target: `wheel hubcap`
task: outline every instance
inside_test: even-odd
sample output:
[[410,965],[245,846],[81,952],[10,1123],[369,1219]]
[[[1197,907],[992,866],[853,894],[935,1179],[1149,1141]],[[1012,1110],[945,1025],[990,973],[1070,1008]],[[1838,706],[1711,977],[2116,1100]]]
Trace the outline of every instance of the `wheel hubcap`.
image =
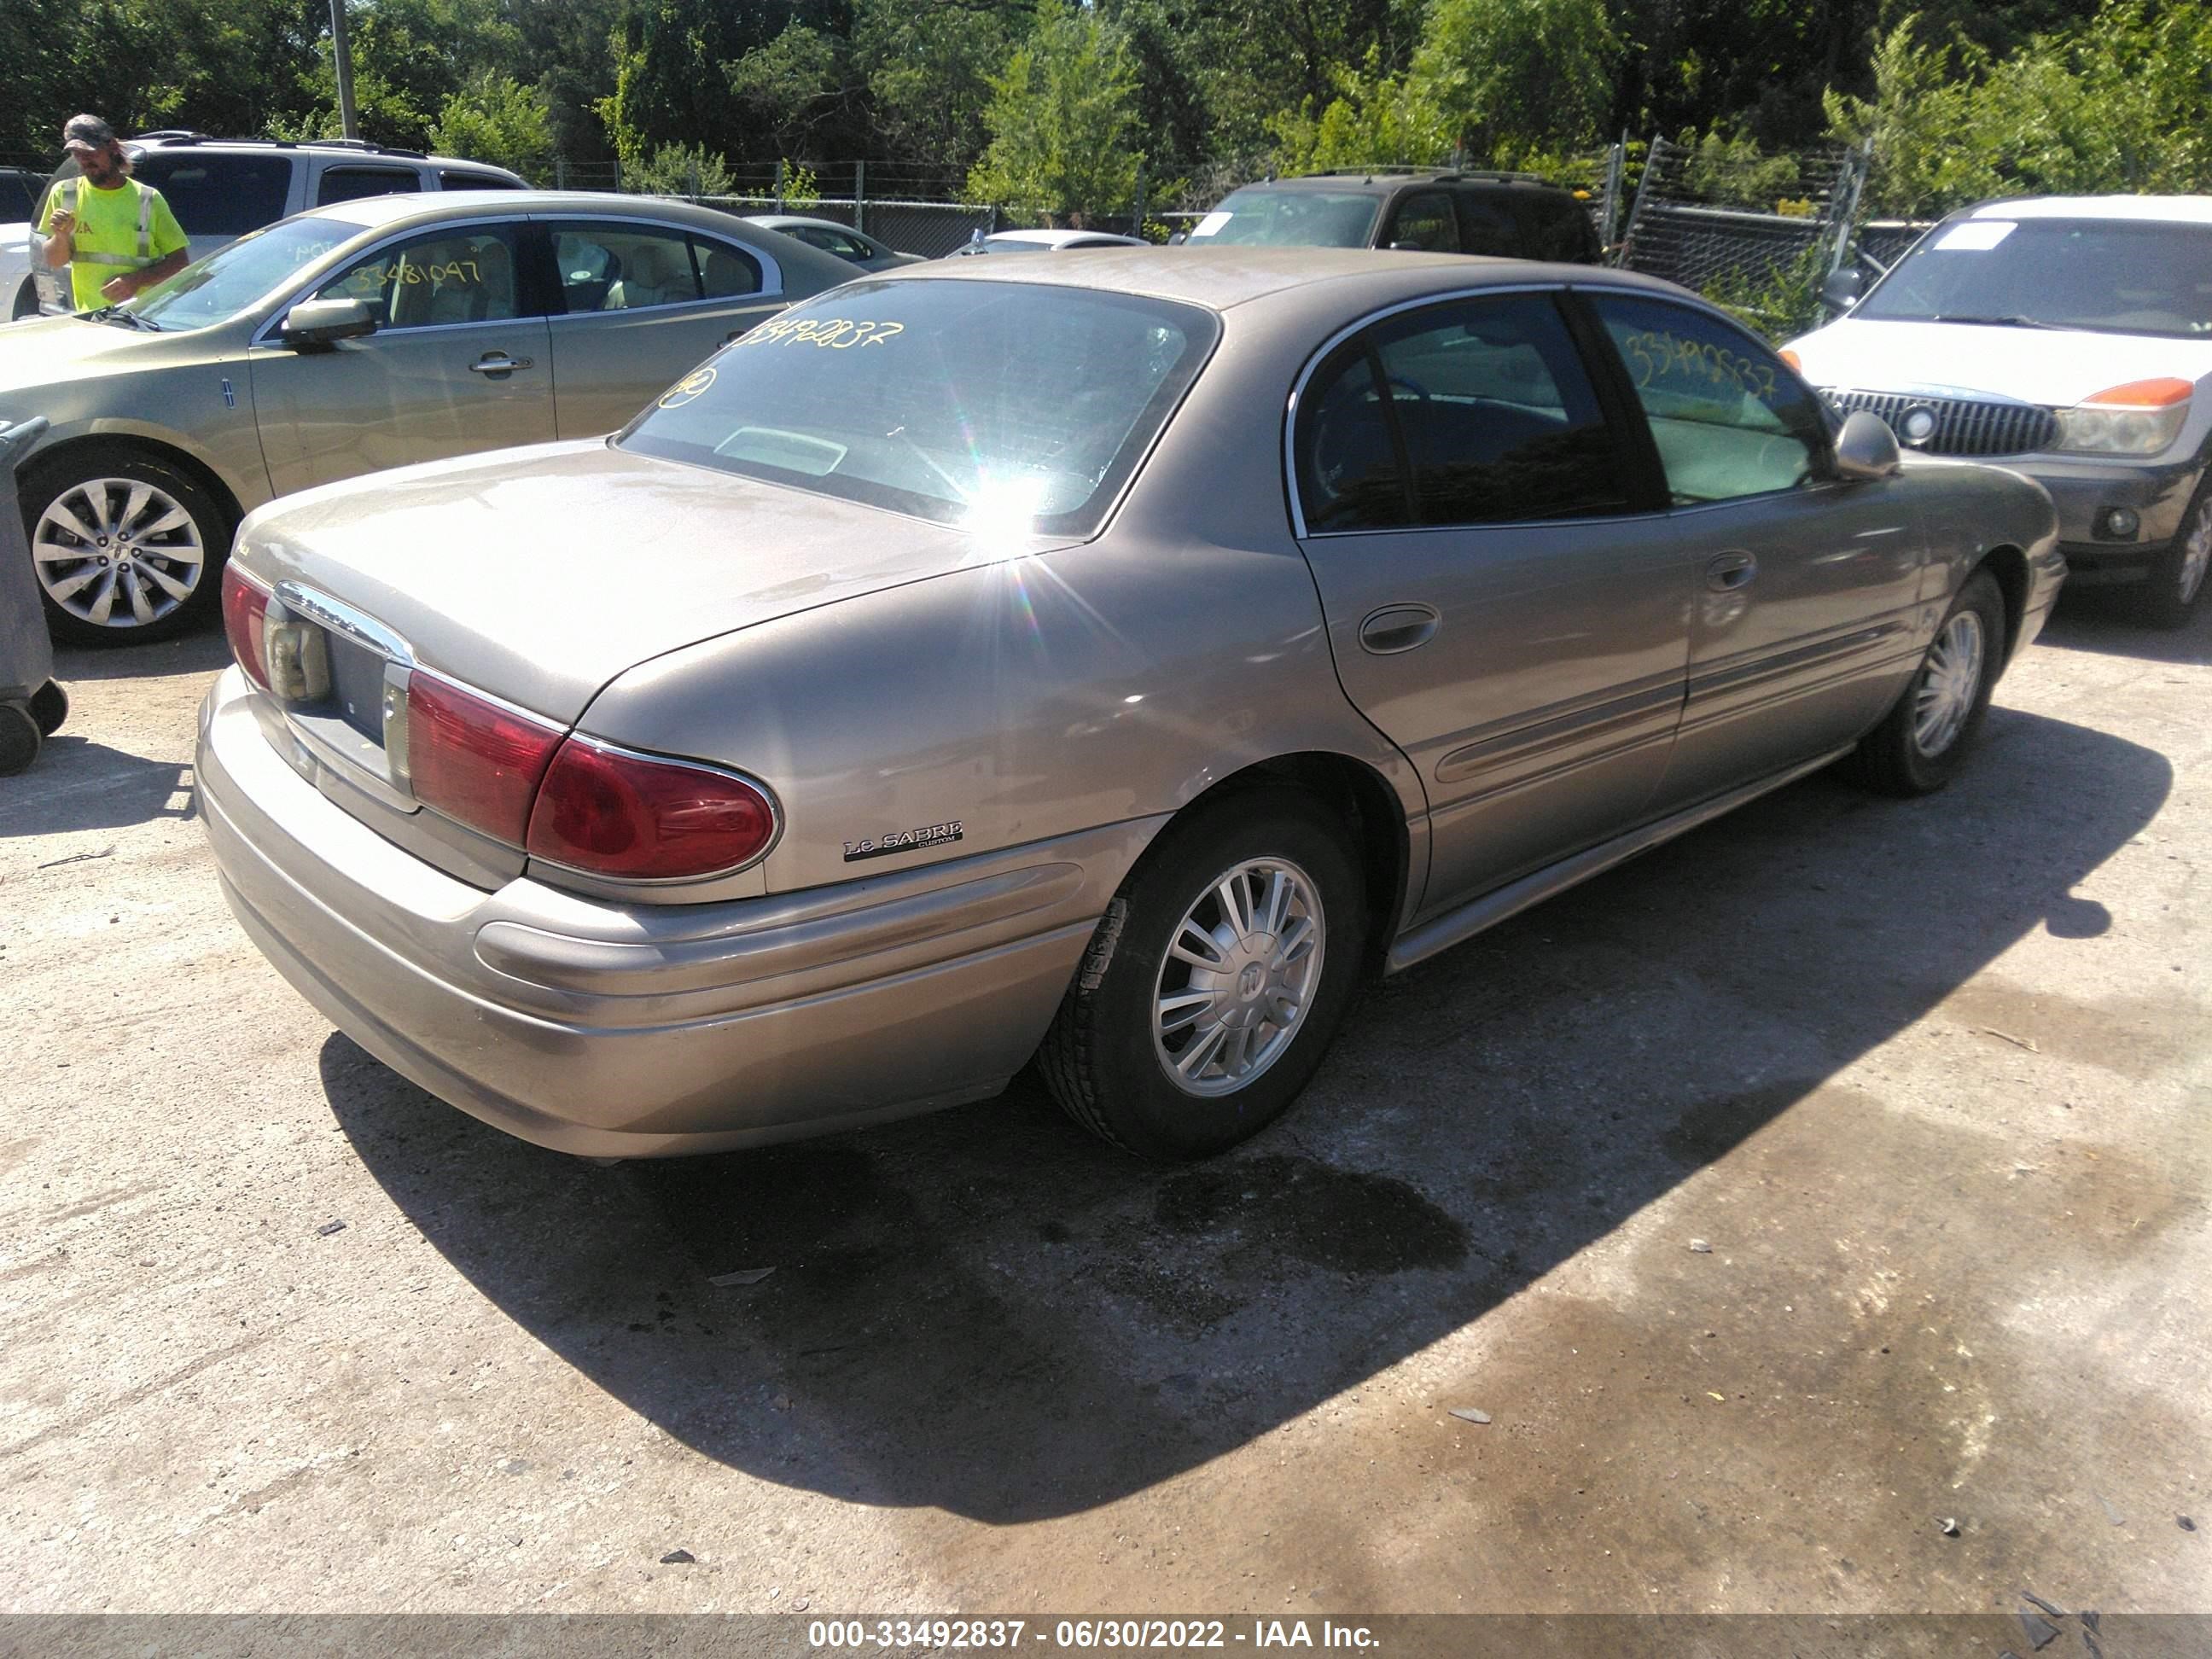
[[1979,688],[1984,650],[1984,633],[1978,614],[1963,610],[1948,620],[1931,649],[1914,698],[1914,739],[1920,754],[1931,758],[1942,753],[1956,740],[1972,710]]
[[191,514],[165,490],[140,480],[111,477],[85,481],[65,490],[47,507],[33,530],[33,568],[46,594],[70,616],[94,625],[121,629],[145,626],[168,615],[192,597],[204,572],[205,550]]
[[2182,556],[2177,579],[2177,598],[2185,607],[2194,600],[2205,579],[2209,567],[2212,568],[2212,499],[2201,505],[2192,518],[2182,547]]
[[1324,919],[1315,884],[1303,870],[1283,860],[1248,860],[1223,873],[1189,907],[1174,933],[1155,988],[1155,1050],[1170,1081],[1188,1094],[1201,1097],[1227,1096],[1249,1085],[1289,1048],[1308,1013],[1322,968],[1325,939]]

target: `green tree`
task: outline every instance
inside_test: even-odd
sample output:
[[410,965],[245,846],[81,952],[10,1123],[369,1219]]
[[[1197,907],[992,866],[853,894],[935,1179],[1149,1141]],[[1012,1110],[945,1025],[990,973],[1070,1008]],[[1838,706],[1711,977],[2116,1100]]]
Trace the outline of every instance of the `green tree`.
[[1269,124],[1277,142],[1277,161],[1284,173],[1298,173],[1337,167],[1398,164],[1436,164],[1449,159],[1455,137],[1450,120],[1431,96],[1429,82],[1411,76],[1376,73],[1372,54],[1368,73],[1342,70],[1335,78],[1335,94],[1317,111],[1311,99]]
[[753,125],[769,137],[777,154],[809,152],[815,139],[848,114],[847,46],[842,38],[793,20],[775,39],[723,67],[732,95],[747,112]]
[[1135,74],[1124,38],[1091,10],[1073,10],[1061,0],[1042,0],[1033,32],[991,82],[994,94],[983,117],[991,141],[969,179],[969,192],[976,198],[1063,216],[1115,213],[1127,209],[1133,198],[1141,155],[1136,146]]
[[981,152],[985,113],[992,100],[991,80],[1030,25],[1028,9],[998,0],[859,0],[853,16],[852,60],[874,104],[877,131],[894,155],[922,166],[968,172]]
[[460,91],[448,96],[428,136],[429,145],[437,152],[507,167],[534,183],[545,183],[551,173],[554,152],[550,112],[544,95],[537,87],[526,87],[508,75],[487,70]]
[[1461,142],[1476,155],[1491,158],[1509,144],[1562,148],[1595,143],[1610,108],[1619,46],[1603,0],[1437,0],[1413,64],[1413,79]]

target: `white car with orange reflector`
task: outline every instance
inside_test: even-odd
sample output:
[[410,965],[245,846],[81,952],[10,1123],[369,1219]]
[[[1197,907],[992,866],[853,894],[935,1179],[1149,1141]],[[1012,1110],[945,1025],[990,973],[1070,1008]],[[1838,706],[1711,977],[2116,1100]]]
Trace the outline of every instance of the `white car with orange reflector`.
[[1868,409],[1886,419],[1903,445],[1929,453],[2000,462],[2044,483],[2058,507],[2063,548],[2077,586],[2128,583],[2145,621],[2179,627],[2201,599],[2212,560],[2212,492],[2205,480],[2212,440],[2212,197],[2037,198],[1984,204],[1937,224],[1867,292],[1849,268],[1829,279],[1822,303],[1843,315],[1792,343],[1784,355],[1843,412]]

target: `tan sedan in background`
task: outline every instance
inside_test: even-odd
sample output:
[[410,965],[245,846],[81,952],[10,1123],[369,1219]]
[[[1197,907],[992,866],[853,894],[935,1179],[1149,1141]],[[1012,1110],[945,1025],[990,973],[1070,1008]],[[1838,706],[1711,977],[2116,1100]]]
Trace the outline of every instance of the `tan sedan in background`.
[[1273,1120],[1311,1078],[1361,976],[1407,967],[1546,896],[1811,769],[1846,757],[1870,784],[1908,795],[1942,787],[1961,765],[2002,665],[2039,629],[2063,577],[2049,497],[2010,472],[1907,457],[1871,415],[1840,423],[1767,348],[1686,291],[1613,271],[1405,252],[1169,249],[939,264],[858,283],[761,325],[661,397],[619,435],[406,470],[278,503],[246,522],[224,592],[237,657],[204,704],[197,775],[223,884],[244,927],[283,974],[367,1049],[441,1097],[532,1141],[599,1156],[742,1147],[991,1095],[1033,1056],[1068,1109],[1119,1145],[1157,1157],[1217,1152]]
[[751,323],[851,276],[845,262],[725,215],[664,200],[501,190],[374,197],[319,208],[244,236],[131,302],[83,315],[36,319],[0,327],[0,423],[43,415],[52,428],[21,468],[21,500],[49,623],[57,636],[80,644],[133,643],[175,633],[213,605],[221,566],[240,515],[275,496],[394,465],[617,428],[664,387]]

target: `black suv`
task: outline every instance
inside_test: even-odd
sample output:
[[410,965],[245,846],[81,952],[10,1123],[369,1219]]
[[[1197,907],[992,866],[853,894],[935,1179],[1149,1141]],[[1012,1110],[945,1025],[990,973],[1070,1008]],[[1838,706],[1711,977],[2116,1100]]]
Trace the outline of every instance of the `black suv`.
[[1190,230],[1186,240],[1194,245],[1310,246],[1408,249],[1595,264],[1602,252],[1587,204],[1569,191],[1534,174],[1436,168],[1377,167],[1336,170],[1244,186],[1232,192]]

